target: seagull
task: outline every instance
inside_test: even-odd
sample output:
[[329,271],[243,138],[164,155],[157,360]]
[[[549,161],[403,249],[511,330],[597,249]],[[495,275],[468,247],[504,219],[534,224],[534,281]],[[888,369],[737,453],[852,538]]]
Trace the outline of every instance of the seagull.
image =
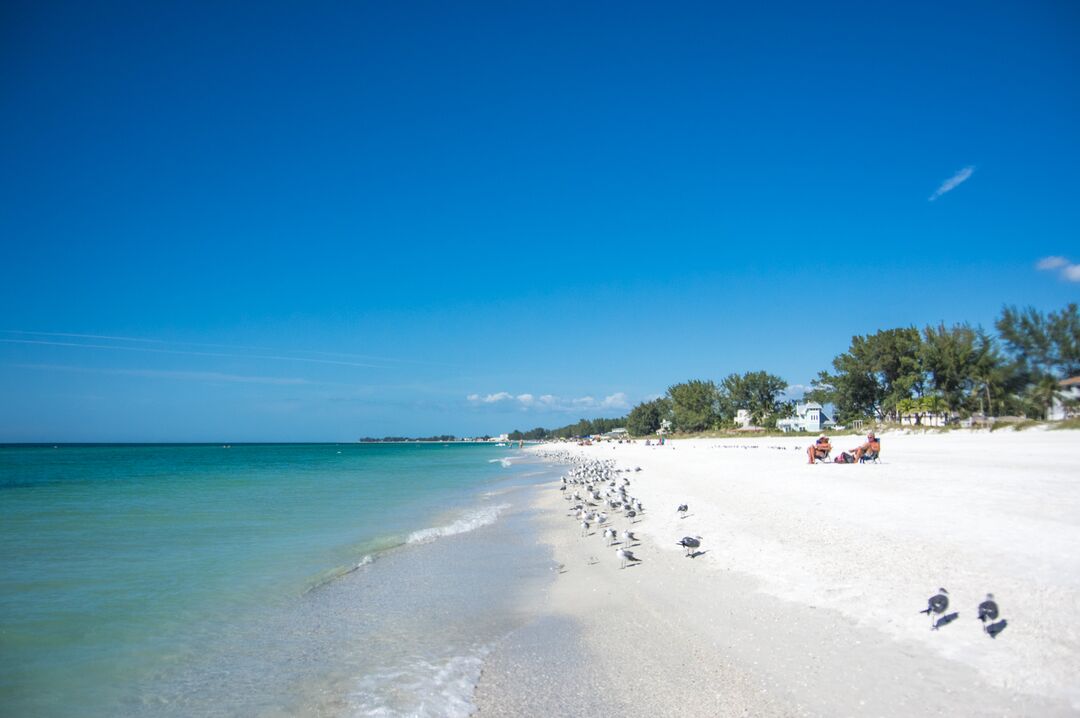
[[682,504],[677,507],[677,511],[685,517],[685,515],[688,511],[688,505],[686,504]]
[[997,604],[993,599],[993,594],[987,594],[985,601],[979,604],[978,609],[978,619],[985,624],[988,620],[992,622],[998,618],[999,614],[999,608]]
[[635,536],[632,532],[628,530],[623,530],[622,537],[625,544],[628,545],[637,540]]
[[633,523],[633,519],[635,518],[637,514],[636,511],[632,510],[628,510],[625,514],[628,519],[630,519],[631,523]]
[[946,588],[939,588],[939,593],[928,599],[928,605],[926,609],[920,612],[928,615],[932,614],[942,614],[948,608],[949,602]]
[[611,546],[616,541],[617,532],[613,527],[609,527],[604,530],[603,534],[604,538],[608,541],[608,545]]
[[616,549],[617,556],[619,556],[621,563],[620,568],[625,568],[627,563],[640,562],[641,560],[635,557],[631,550],[624,548],[620,548]]
[[582,536],[587,535],[591,524],[587,521],[582,521],[581,525],[582,529]]
[[696,550],[701,546],[701,537],[699,536],[695,537],[685,536],[676,544],[685,547],[687,557],[692,557],[696,554]]

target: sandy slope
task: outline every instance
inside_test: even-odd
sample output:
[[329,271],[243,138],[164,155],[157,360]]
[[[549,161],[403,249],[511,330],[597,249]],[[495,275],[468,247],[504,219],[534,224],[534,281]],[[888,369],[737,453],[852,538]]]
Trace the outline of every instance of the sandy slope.
[[[632,493],[645,503],[646,513],[634,527],[643,540],[635,550],[644,562],[624,571],[599,534],[583,538],[555,487],[541,501],[548,518],[547,538],[565,569],[546,598],[549,617],[495,652],[477,694],[482,715],[581,715],[605,712],[621,715],[1069,715],[1080,712],[1080,634],[1074,617],[1080,609],[1080,436],[1075,432],[998,432],[885,436],[882,465],[806,465],[805,438],[680,441],[662,448],[617,444],[573,448],[575,452],[643,469],[632,476]],[[934,633],[919,611],[939,585],[948,588],[960,619]],[[988,591],[995,594],[1010,625],[995,641],[982,634],[974,609]],[[704,555],[688,560],[674,541],[685,534],[704,536]],[[684,520],[673,509],[685,501],[692,509]],[[836,442],[841,449],[858,440]]]

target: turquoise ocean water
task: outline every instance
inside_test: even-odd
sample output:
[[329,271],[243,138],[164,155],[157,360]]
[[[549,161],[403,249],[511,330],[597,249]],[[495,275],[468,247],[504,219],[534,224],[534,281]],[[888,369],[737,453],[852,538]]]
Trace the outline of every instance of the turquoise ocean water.
[[153,445],[0,447],[0,714],[16,716],[369,715],[467,715],[473,688],[491,644],[523,622],[520,596],[551,579],[551,558],[531,527],[530,492],[555,471],[509,448],[478,445]]

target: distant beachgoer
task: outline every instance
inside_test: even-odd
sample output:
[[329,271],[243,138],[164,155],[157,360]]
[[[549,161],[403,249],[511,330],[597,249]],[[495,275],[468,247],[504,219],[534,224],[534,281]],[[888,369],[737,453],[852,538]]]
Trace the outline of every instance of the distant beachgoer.
[[855,449],[854,458],[856,463],[864,458],[869,459],[873,459],[877,458],[880,452],[880,442],[872,431],[867,434],[867,442]]
[[831,443],[826,435],[821,434],[815,443],[808,447],[807,452],[810,464],[814,464],[816,460],[823,460],[827,459],[832,449]]

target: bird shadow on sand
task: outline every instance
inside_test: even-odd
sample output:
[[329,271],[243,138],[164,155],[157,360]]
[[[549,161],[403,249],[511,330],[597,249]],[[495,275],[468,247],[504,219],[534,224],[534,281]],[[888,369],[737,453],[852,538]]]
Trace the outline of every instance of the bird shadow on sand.
[[687,513],[680,516],[680,519],[684,519],[695,516],[691,513]]
[[707,551],[709,550],[705,550],[701,551],[697,551],[693,553],[688,555],[688,557],[692,559],[704,555],[709,552]]
[[635,562],[628,563],[627,565],[623,566],[622,566],[620,570],[632,568],[634,568],[640,565],[641,565],[640,559],[639,561]]

